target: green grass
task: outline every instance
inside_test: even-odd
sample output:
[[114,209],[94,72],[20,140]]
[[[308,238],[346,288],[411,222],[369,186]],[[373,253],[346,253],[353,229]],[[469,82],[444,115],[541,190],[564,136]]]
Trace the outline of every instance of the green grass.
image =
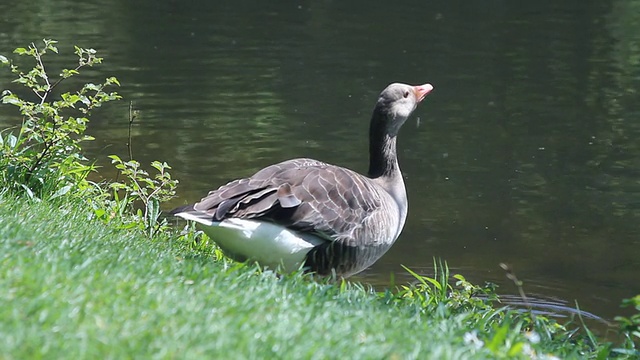
[[[414,288],[399,295],[376,293],[356,284],[320,283],[300,274],[279,277],[251,266],[239,265],[213,256],[211,250],[166,236],[151,240],[133,231],[118,230],[97,221],[77,202],[36,203],[0,195],[0,359],[77,358],[123,359],[130,358],[218,358],[401,359],[530,358],[528,353],[557,355],[562,358],[595,357],[598,352],[609,353],[607,345],[594,344],[586,338],[564,332],[559,326],[538,321],[540,342],[531,341],[522,327],[527,324],[527,317],[491,308],[476,301],[438,299],[427,291]],[[470,340],[474,332],[483,344]]]

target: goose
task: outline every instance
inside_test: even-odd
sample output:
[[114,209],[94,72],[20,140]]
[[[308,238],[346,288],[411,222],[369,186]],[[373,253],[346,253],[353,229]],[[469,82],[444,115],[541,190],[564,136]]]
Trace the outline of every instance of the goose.
[[407,195],[396,152],[396,141],[399,129],[433,87],[430,83],[416,86],[393,82],[379,94],[370,120],[369,141],[369,168],[366,176],[345,168],[309,158],[298,158],[267,166],[250,177],[234,180],[210,192],[197,203],[176,208],[169,213],[193,222],[217,244],[226,255],[237,261],[254,261],[263,266],[285,273],[302,269],[323,276],[333,275],[345,278],[360,272],[373,264],[393,245],[403,229],[408,211]]

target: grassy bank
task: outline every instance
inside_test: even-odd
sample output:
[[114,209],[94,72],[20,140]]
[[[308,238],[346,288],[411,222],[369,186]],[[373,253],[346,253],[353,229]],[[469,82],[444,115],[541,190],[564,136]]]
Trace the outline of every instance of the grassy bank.
[[425,297],[376,294],[357,285],[321,284],[301,275],[279,277],[250,266],[237,265],[214,257],[209,247],[201,248],[163,236],[149,239],[134,231],[115,230],[92,218],[78,201],[49,203],[26,201],[4,195],[0,200],[0,357],[7,359],[40,358],[132,358],[137,357],[180,358],[222,357],[227,358],[450,358],[543,357],[550,353],[560,357],[594,357],[598,352],[610,350],[606,345],[598,345],[579,335],[571,336],[553,323],[526,333],[521,327],[528,321],[519,316],[462,300],[431,304],[429,297],[437,296],[424,291]]

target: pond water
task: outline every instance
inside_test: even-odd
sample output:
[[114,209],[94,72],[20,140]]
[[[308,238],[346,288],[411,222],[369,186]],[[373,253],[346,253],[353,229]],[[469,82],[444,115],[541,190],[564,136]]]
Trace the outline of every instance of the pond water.
[[[249,175],[267,165],[292,157],[311,157],[366,172],[368,119],[378,93],[390,82],[431,83],[435,87],[400,134],[398,151],[411,205],[405,229],[397,243],[380,261],[355,279],[380,286],[388,284],[393,272],[396,282],[411,281],[401,264],[423,274],[433,274],[433,257],[446,260],[452,270],[477,283],[494,282],[505,295],[518,293],[497,264],[510,263],[528,294],[551,306],[574,306],[606,318],[622,313],[619,300],[640,293],[640,93],[640,1],[483,1],[476,4],[441,1],[408,1],[400,5],[362,1],[276,2],[254,1],[222,2],[196,1],[60,1],[0,3],[0,54],[10,55],[12,49],[42,38],[57,38],[62,55],[50,58],[50,69],[72,66],[72,45],[96,48],[106,63],[85,73],[93,82],[114,74],[121,82],[124,101],[97,112],[89,132],[98,139],[86,148],[100,164],[107,165],[106,154],[126,154],[129,100],[140,113],[133,128],[133,155],[144,163],[160,159],[174,166],[172,174],[180,180],[179,197],[170,206],[191,202],[228,180]],[[0,105],[2,127],[19,120],[12,109]],[[0,88],[11,87],[7,71],[0,71]],[[106,165],[100,175],[108,178],[114,174]]]

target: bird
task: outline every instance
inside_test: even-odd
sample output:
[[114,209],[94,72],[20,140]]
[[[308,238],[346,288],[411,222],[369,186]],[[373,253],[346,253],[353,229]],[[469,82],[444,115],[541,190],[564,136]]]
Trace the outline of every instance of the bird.
[[408,212],[408,203],[403,177],[397,160],[396,143],[399,130],[420,103],[434,88],[430,83],[414,86],[401,83],[392,83],[381,92],[374,106],[369,129],[369,168],[366,175],[339,166],[308,158],[296,158],[265,167],[249,177],[234,180],[210,192],[198,202],[173,209],[169,214],[196,222],[196,226],[210,237],[228,257],[240,262],[251,261],[280,272],[306,271],[322,276],[338,276],[345,278],[361,272],[377,261],[394,243],[403,229]]

